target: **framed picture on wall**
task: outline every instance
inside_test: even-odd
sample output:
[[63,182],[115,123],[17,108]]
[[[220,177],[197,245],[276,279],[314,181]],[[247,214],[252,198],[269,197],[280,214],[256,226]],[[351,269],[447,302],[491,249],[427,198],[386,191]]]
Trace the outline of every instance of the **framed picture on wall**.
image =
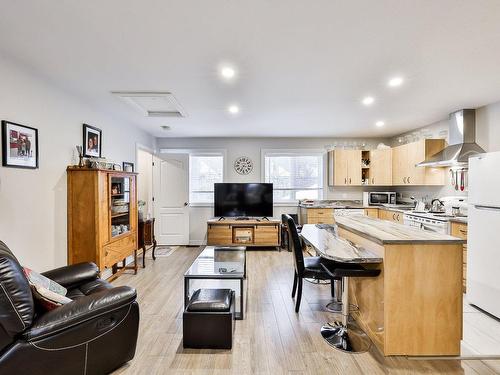
[[134,172],[134,163],[128,162],[123,162],[123,171],[128,172]]
[[6,167],[37,169],[39,165],[38,140],[38,130],[34,128],[19,124],[3,120],[2,123],[2,165]]
[[98,128],[85,124],[83,124],[83,152],[84,156],[89,157],[101,157],[102,149],[102,130]]

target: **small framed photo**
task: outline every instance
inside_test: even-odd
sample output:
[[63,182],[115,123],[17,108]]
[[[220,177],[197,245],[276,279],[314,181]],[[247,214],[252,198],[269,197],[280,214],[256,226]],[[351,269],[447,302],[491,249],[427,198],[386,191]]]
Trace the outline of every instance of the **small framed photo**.
[[38,130],[27,126],[3,120],[2,123],[2,165],[6,167],[36,169],[39,167],[38,138]]
[[123,171],[128,172],[134,172],[134,163],[128,162],[123,162]]
[[85,157],[101,157],[102,149],[102,130],[92,126],[83,123],[83,153]]

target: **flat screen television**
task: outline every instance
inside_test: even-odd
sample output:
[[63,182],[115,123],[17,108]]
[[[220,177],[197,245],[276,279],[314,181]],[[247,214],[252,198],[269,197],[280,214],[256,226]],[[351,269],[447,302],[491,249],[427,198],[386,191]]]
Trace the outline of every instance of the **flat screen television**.
[[214,192],[214,213],[216,217],[273,217],[273,183],[215,183]]

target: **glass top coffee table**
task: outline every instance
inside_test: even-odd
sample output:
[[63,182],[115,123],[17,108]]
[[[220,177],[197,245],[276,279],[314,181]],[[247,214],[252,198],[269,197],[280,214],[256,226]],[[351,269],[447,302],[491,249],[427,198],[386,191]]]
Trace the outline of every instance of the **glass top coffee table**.
[[[239,320],[243,319],[244,315],[244,281],[246,278],[246,247],[229,247],[207,246],[195,260],[188,270],[184,273],[184,308],[186,308],[191,295],[191,287],[196,279],[197,286],[205,287],[197,280],[218,280],[217,284],[215,288],[223,288],[238,289],[234,287],[239,286],[239,291],[235,290],[235,295],[239,296],[239,308],[235,312],[235,318]],[[227,285],[233,283],[233,288]]]

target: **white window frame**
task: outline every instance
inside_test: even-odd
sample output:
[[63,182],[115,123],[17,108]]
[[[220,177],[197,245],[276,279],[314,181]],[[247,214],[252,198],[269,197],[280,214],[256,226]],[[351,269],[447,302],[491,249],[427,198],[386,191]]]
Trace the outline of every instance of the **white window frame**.
[[[190,199],[191,193],[191,175],[190,156],[222,156],[223,160],[222,181],[225,182],[227,174],[227,151],[224,149],[160,149],[160,153],[183,154],[188,154],[188,196]],[[213,207],[215,203],[201,202],[189,202],[189,207]]]
[[[266,167],[265,158],[267,156],[314,156],[321,157],[322,162],[321,175],[321,188],[317,189],[310,189],[313,190],[319,190],[318,199],[322,199],[325,195],[325,175],[326,171],[325,166],[325,157],[326,153],[325,150],[319,149],[261,149],[261,181],[265,182]],[[294,206],[298,204],[299,200],[291,200],[287,201],[275,201],[273,206]],[[297,190],[295,189],[278,189],[281,190]]]

